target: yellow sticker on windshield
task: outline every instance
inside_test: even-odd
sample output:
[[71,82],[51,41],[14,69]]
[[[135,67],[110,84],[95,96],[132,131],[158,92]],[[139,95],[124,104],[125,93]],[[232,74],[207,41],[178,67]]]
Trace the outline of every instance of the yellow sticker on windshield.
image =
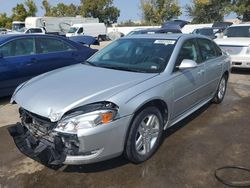
[[165,44],[163,45],[175,44],[175,40],[155,40],[155,42],[153,43],[158,44]]

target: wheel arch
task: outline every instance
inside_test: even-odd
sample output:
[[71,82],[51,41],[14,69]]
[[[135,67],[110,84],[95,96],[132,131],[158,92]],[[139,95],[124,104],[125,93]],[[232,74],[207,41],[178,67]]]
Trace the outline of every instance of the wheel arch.
[[133,117],[132,117],[127,130],[124,145],[124,149],[125,149],[126,144],[131,127],[132,124],[136,116],[144,109],[151,106],[157,107],[160,111],[163,119],[163,127],[167,122],[169,118],[168,107],[168,106],[165,101],[164,101],[161,99],[154,99],[147,101],[139,106],[135,111],[133,114]]
[[229,76],[229,71],[226,71],[222,74],[226,76],[226,80],[228,80]]
[[131,123],[136,116],[138,114],[144,109],[147,107],[152,106],[156,107],[160,110],[162,117],[164,121],[164,125],[167,122],[168,118],[168,106],[165,101],[164,101],[161,99],[153,99],[151,100],[146,102],[138,107],[135,111],[133,117],[131,121]]

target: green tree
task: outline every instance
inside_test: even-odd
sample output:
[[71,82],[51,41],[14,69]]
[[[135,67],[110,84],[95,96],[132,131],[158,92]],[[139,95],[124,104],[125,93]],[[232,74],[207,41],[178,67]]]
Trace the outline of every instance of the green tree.
[[25,19],[28,15],[28,13],[26,9],[25,8],[24,4],[17,4],[16,7],[15,6],[12,10],[13,13],[12,18],[12,20],[16,21],[14,20],[19,21],[24,21]]
[[47,0],[43,0],[42,5],[42,9],[46,10],[45,11],[45,16],[49,16],[60,17],[70,16],[74,17],[80,14],[80,7],[75,5],[71,3],[72,4],[67,5],[63,3],[59,3],[55,6],[51,6]]
[[6,13],[2,13],[1,15],[0,13],[0,27],[11,28],[12,23],[12,19],[9,17],[8,17]]
[[161,24],[165,21],[170,20],[173,18],[181,15],[181,9],[176,0],[141,0],[141,7],[143,19],[145,20],[145,22],[152,24]]
[[51,8],[50,12],[50,16],[61,17],[67,16],[71,16],[76,17],[74,16],[79,15],[79,7],[74,5],[74,4],[71,3],[70,5],[65,5],[64,3],[60,3],[55,6]]
[[237,14],[238,18],[242,19],[242,21],[250,21],[250,0],[233,0],[231,8],[232,12],[233,11]]
[[34,1],[32,0],[25,0],[24,4],[25,4],[28,9],[27,12],[27,16],[34,16],[32,17],[36,16],[37,11],[37,7]]
[[113,0],[81,0],[81,14],[85,17],[90,17],[99,18],[100,23],[101,22],[110,23],[115,23],[120,15],[120,10],[114,6],[113,5]]
[[186,11],[188,14],[188,16],[192,18],[192,23],[204,23],[219,22],[224,20],[224,16],[229,13],[230,13],[230,8],[229,8],[231,1],[232,0],[193,0],[193,4],[191,5],[186,6]]
[[45,10],[45,12],[44,16],[50,16],[51,12],[51,6],[48,1],[49,0],[43,0],[42,3],[42,7],[41,8]]

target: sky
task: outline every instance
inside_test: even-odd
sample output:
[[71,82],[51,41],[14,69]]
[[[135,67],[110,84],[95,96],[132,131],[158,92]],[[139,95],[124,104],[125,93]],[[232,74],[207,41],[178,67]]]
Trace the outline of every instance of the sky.
[[[141,11],[139,7],[140,7],[140,0],[114,0],[114,5],[121,10],[120,15],[118,22],[124,21],[130,19],[134,21],[141,20]],[[18,3],[22,3],[25,1],[23,0],[11,0],[5,1],[5,3],[2,2],[5,0],[0,0],[0,5],[1,3],[0,9],[0,13],[4,13],[5,12],[9,15],[11,14],[13,6],[14,7]],[[81,0],[49,0],[50,5],[57,5],[55,4],[60,3],[71,4],[69,3],[79,4]],[[38,7],[38,11],[37,16],[42,16],[44,12],[41,8],[41,6],[42,0],[35,0],[36,3]],[[179,0],[180,5],[183,9],[188,2],[189,4],[191,0]],[[180,19],[189,19],[185,16],[185,12],[184,15],[180,16]]]

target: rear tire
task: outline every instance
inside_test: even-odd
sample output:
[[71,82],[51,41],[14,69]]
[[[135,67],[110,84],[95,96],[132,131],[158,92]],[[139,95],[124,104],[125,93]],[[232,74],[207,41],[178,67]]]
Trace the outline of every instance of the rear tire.
[[213,103],[218,104],[222,102],[224,98],[226,92],[227,86],[227,76],[224,74],[221,79],[218,86],[217,90],[213,99],[212,100]]
[[163,125],[163,120],[162,115],[158,108],[154,107],[148,107],[144,109],[135,117],[135,118],[132,123],[131,127],[129,131],[128,137],[125,148],[125,154],[129,161],[130,161],[137,164],[145,161],[151,157],[159,147],[161,139],[162,139]]

